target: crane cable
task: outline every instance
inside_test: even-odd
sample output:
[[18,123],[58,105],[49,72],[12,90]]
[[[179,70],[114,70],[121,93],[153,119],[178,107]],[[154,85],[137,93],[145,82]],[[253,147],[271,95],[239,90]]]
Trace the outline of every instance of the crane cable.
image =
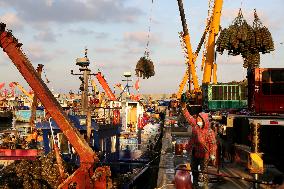
[[43,69],[45,80],[46,78],[46,83],[50,83],[50,79],[49,81],[46,75],[45,69]]
[[144,58],[145,56],[148,60],[149,58],[150,49],[149,51],[150,36],[151,31],[152,19],[153,21],[152,17],[152,14],[153,10],[154,0],[151,0],[151,5],[149,17],[149,23],[147,37],[147,41],[145,50],[144,54]]

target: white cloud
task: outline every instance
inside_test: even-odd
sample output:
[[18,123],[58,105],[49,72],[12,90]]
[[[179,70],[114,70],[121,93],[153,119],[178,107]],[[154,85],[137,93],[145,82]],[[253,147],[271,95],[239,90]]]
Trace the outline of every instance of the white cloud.
[[22,21],[15,13],[9,12],[7,13],[6,13],[0,16],[1,22],[3,22],[7,24],[8,26],[9,24],[9,28],[18,30],[22,30],[24,25]]
[[132,22],[136,21],[138,16],[142,14],[142,12],[139,8],[135,7],[127,7],[124,0],[111,0],[107,1],[103,0],[88,0],[84,1],[72,0],[47,0],[43,1],[27,0],[16,0],[8,1],[0,0],[0,1],[5,7],[9,7],[15,10],[18,16],[27,22],[53,22],[57,23],[84,22],[97,22],[101,23],[112,22]]
[[111,54],[115,53],[115,49],[113,48],[105,48],[101,47],[99,48],[95,48],[95,53],[113,53]]
[[[145,46],[148,40],[148,32],[125,32],[124,35],[124,39],[126,43],[135,43],[141,46]],[[149,37],[150,43],[157,43],[158,39],[155,35],[151,34],[150,35],[150,39]]]
[[40,31],[38,34],[34,35],[34,38],[37,40],[39,40],[47,42],[55,42],[56,40],[56,33],[55,35],[52,31],[48,30],[43,30],[45,31]]
[[54,1],[52,0],[46,0],[46,4],[49,8],[50,7],[53,5]]
[[62,49],[56,49],[53,51],[49,51],[45,49],[44,49],[43,45],[41,45],[38,43],[33,43],[31,44],[26,45],[28,46],[23,46],[23,50],[24,54],[26,51],[27,56],[31,61],[31,62],[35,64],[38,63],[49,62],[55,59],[59,56],[65,55],[66,51]]

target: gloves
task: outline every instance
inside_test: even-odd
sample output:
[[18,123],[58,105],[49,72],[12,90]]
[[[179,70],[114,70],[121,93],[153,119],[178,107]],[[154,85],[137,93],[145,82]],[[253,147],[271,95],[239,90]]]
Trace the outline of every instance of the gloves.
[[210,155],[210,160],[214,161],[216,159],[215,155]]

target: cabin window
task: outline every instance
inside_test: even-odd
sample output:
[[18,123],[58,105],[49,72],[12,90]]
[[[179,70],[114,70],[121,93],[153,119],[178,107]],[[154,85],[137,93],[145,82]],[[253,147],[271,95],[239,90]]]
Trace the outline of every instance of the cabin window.
[[219,95],[217,86],[212,86],[212,100],[218,100],[218,95]]
[[271,73],[271,81],[274,82],[284,82],[284,71],[282,70],[272,70]]
[[262,83],[262,93],[265,95],[270,95],[270,83]]
[[267,71],[263,71],[262,74],[262,82],[270,82],[270,73],[267,69]]
[[246,88],[243,84],[241,87],[241,100],[246,100],[247,98],[247,89],[248,91],[247,86]]
[[220,86],[220,90],[221,92],[220,93],[219,100],[227,100],[228,98],[228,97],[227,90],[228,92],[227,86],[222,87],[224,86]]
[[284,95],[284,83],[275,83],[271,84],[271,94],[278,95]]

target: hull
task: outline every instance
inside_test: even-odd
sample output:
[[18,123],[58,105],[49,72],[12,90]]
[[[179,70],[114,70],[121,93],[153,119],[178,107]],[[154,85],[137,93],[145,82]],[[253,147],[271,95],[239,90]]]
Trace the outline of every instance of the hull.
[[[30,120],[31,114],[31,110],[19,110],[15,112],[16,121],[21,122],[23,122],[28,123]],[[37,110],[36,113],[36,119],[43,119],[45,116],[45,111],[41,110]]]
[[35,160],[37,156],[39,156],[42,152],[42,150],[34,149],[0,149],[0,160],[24,160],[22,159],[31,160]]
[[11,122],[13,118],[13,114],[12,111],[0,111],[0,121],[3,122]]

